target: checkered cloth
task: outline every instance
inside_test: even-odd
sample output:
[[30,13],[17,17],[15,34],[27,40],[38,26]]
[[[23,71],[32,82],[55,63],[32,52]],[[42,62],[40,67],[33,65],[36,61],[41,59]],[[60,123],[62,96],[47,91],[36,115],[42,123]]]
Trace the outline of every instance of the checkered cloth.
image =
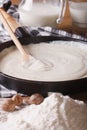
[[[54,28],[48,27],[22,27],[30,34],[28,35],[35,36],[50,36],[48,35],[56,36],[60,37],[60,36],[73,38],[80,39],[84,41],[87,41],[87,38],[85,37],[79,36],[81,35],[77,35],[70,33],[69,33],[65,31],[59,30]],[[12,39],[10,37],[9,35],[5,29],[4,28],[2,24],[0,24],[0,43],[1,43],[5,44],[3,43]],[[5,87],[5,86],[0,85],[0,97],[8,97],[12,96],[17,93],[17,92],[13,90],[9,90],[6,88]],[[14,18],[16,18],[17,21],[18,19],[18,17],[17,6],[13,5],[11,5],[7,12],[11,14]]]

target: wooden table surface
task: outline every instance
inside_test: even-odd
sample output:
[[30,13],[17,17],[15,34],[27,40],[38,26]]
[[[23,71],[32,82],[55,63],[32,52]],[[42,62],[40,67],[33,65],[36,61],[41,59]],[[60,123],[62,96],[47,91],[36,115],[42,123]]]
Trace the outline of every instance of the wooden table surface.
[[[72,27],[72,22],[69,11],[68,5],[67,3],[67,7],[65,16],[63,21],[59,26],[58,24],[58,28],[66,31],[80,34],[84,35],[82,34],[87,34],[87,28],[84,32],[82,31],[81,33],[81,30],[77,32],[74,32],[73,25]],[[73,96],[73,98],[82,100],[87,101],[87,92],[83,92],[75,95],[71,95],[72,98]],[[18,3],[22,0],[12,0],[12,3],[15,4],[20,4]]]

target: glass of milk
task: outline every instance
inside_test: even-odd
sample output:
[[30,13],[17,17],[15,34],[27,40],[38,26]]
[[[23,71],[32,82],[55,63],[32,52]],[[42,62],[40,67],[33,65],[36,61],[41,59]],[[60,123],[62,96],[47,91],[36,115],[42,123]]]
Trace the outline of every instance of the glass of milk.
[[87,29],[87,0],[69,0],[69,4],[70,14],[72,18],[72,21],[73,25],[74,25],[81,28]]
[[38,26],[36,27],[43,26],[48,26],[55,27],[58,25],[56,24],[61,22],[64,15],[66,4],[66,0],[65,1],[61,0],[22,0],[19,5],[18,9],[19,15],[19,21],[22,25],[33,26]]

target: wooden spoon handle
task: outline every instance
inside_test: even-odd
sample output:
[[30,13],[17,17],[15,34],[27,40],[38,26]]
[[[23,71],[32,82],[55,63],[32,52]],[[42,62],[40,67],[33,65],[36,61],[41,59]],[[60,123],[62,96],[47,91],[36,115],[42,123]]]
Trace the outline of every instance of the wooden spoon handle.
[[9,25],[13,32],[15,32],[16,29],[21,26],[14,18],[5,11],[3,10],[5,9],[0,8],[0,11],[8,22]]
[[[0,11],[0,18],[4,26],[8,32],[15,44],[18,49],[22,55],[24,60],[28,60],[29,58],[29,56],[25,51],[22,46],[20,42],[15,35],[13,31],[15,30],[13,29],[17,29],[14,27],[18,27],[18,24],[15,24],[17,26],[13,26],[11,22],[10,26],[7,18],[8,18],[7,16],[9,15],[3,15],[7,13],[4,13],[4,11]],[[15,23],[15,20],[13,19],[12,18],[13,22],[14,23]],[[2,12],[3,12],[3,13],[2,14]],[[9,19],[9,20],[10,20],[11,19]],[[11,25],[12,25],[12,26],[11,27]],[[13,28],[12,29],[12,27],[13,27]]]

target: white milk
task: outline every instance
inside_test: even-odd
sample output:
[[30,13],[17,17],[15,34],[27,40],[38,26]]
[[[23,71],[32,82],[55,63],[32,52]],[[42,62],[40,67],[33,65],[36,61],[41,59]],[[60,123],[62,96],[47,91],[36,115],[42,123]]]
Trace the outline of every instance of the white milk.
[[32,26],[52,26],[52,27],[56,26],[56,20],[58,16],[58,7],[54,5],[45,3],[34,3],[31,9],[32,10],[27,10],[27,8],[24,9],[23,7],[19,7],[19,12],[20,18],[19,22],[23,25]]
[[69,2],[70,10],[70,12],[72,19],[73,24],[79,27],[83,28],[87,28],[87,2],[77,2],[79,3],[73,2]]

